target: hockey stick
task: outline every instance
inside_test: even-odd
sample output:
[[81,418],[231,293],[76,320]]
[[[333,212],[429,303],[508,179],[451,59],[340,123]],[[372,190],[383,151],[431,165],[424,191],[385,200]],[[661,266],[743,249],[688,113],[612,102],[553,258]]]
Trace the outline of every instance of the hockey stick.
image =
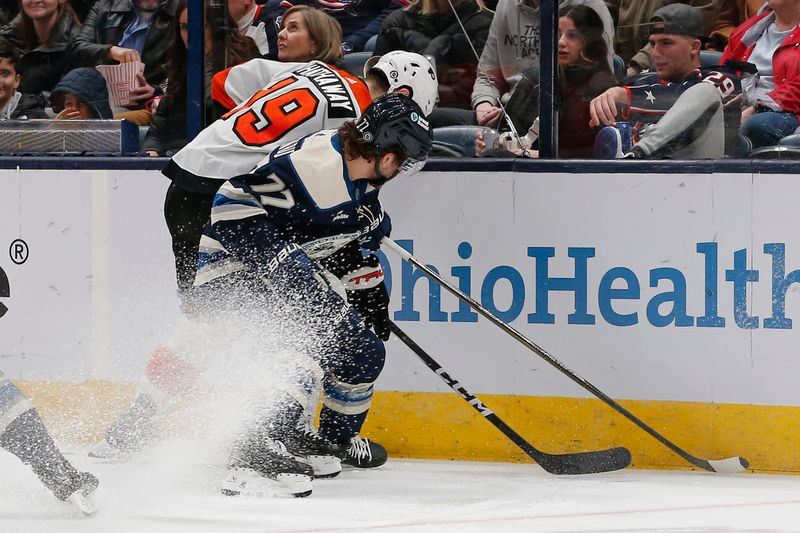
[[505,323],[473,299],[459,290],[413,256],[388,237],[384,237],[382,243],[398,255],[418,268],[459,299],[466,302],[476,311],[492,322],[565,375],[631,421],[689,463],[710,472],[729,473],[741,472],[749,467],[749,463],[744,457],[734,457],[717,460],[708,460],[696,457],[676,445],[589,382],[576,374],[564,365],[553,356],[523,335],[511,326]]
[[465,389],[462,384],[449,375],[438,363],[393,322],[390,321],[389,326],[391,331],[407,346],[435,373],[452,389],[523,451],[534,460],[546,471],[552,474],[563,475],[571,475],[595,473],[619,470],[628,466],[631,461],[631,454],[626,448],[620,447],[606,450],[563,454],[550,454],[537,449],[511,428],[481,401]]

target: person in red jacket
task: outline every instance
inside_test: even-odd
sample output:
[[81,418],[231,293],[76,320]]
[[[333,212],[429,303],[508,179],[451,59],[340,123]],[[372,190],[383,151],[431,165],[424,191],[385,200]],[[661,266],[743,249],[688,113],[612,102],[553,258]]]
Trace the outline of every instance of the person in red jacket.
[[752,86],[744,88],[745,104],[742,115],[742,134],[749,138],[755,148],[777,144],[780,139],[794,132],[800,125],[800,26],[800,0],[767,0],[767,6],[762,12],[747,20],[733,32],[721,59],[722,63],[729,59],[747,61],[755,65],[758,70],[758,76]]

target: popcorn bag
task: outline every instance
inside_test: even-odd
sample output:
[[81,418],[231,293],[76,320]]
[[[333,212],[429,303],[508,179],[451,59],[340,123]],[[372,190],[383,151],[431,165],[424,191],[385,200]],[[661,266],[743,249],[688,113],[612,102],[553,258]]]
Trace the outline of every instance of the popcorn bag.
[[107,87],[109,94],[109,102],[112,107],[127,107],[130,103],[130,90],[139,86],[136,77],[138,73],[143,73],[145,64],[137,61],[138,62],[129,62],[116,65],[100,65],[95,67],[102,75],[106,81]]

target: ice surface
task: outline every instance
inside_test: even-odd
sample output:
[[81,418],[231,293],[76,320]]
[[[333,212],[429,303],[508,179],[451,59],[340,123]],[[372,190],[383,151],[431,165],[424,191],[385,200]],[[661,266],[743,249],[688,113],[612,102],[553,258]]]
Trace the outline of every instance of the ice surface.
[[221,465],[201,466],[206,455],[194,453],[190,443],[177,441],[160,446],[157,453],[122,464],[95,462],[76,450],[68,456],[78,467],[91,470],[101,479],[98,516],[82,519],[77,511],[56,499],[40,485],[31,472],[14,457],[0,450],[0,533],[76,532],[227,533],[390,531],[439,532],[538,531],[800,531],[800,478],[791,476],[632,470],[586,476],[556,477],[531,464],[482,463],[391,459],[384,467],[370,471],[347,469],[336,479],[315,481],[314,493],[306,499],[253,499],[224,497],[216,489],[225,471]]

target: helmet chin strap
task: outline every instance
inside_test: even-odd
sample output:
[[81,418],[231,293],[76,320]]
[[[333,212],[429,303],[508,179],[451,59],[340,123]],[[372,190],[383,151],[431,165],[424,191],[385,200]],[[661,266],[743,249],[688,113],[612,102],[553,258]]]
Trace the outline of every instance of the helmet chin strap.
[[399,173],[400,169],[399,165],[398,168],[391,176],[387,177],[382,174],[380,168],[380,163],[384,154],[378,155],[376,153],[374,167],[376,177],[368,179],[367,182],[374,187],[378,188],[380,187],[393,178]]

